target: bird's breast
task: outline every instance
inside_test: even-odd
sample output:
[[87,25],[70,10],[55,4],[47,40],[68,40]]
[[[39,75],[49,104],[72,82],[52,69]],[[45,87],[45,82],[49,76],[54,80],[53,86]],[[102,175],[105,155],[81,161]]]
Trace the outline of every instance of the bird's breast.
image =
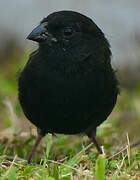
[[[112,88],[112,86],[108,78],[114,74],[110,74],[106,77],[103,72],[98,69],[93,68],[85,65],[77,64],[69,64],[68,66],[65,64],[58,65],[53,63],[28,64],[23,71],[19,79],[19,98],[25,114],[32,122],[38,126],[43,128],[46,121],[49,128],[54,132],[64,133],[74,133],[79,132],[88,125],[86,121],[91,118],[89,125],[92,121],[91,115],[92,117],[94,113],[95,124],[100,124],[96,122],[97,116],[104,116],[97,119],[106,119],[107,116],[111,111],[115,101],[116,101],[116,96],[115,87]],[[62,129],[59,127],[59,124],[63,124],[66,128]],[[71,127],[76,128],[78,125],[79,129],[76,129],[71,132]],[[71,122],[71,126],[67,126],[67,122]],[[109,108],[105,111],[102,110],[107,107]],[[82,125],[82,127],[79,127],[79,121]],[[55,130],[53,127],[55,121]],[[45,131],[49,131],[47,130],[47,126]]]
[[[100,97],[104,91],[105,85],[106,84],[104,74],[98,70],[94,68],[94,66],[86,62],[72,63],[55,63],[52,61],[45,61],[39,64],[39,61],[33,62],[33,63],[26,66],[21,76],[24,77],[20,80],[24,82],[20,83],[23,88],[28,87],[22,92],[29,92],[25,94],[27,95],[28,94],[32,100],[33,101],[38,101],[42,104],[44,105],[45,103],[51,105],[56,105],[54,104],[60,105],[64,105],[62,106],[68,105],[73,107],[73,104],[81,105],[84,104],[90,104],[94,100],[97,104],[98,102]],[[95,100],[97,96],[99,95],[97,103],[96,100]],[[34,98],[31,97],[34,96]]]

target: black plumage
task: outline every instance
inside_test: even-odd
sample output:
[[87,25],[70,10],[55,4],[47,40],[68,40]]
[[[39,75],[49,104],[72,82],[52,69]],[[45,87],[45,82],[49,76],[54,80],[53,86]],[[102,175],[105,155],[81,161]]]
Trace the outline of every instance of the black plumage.
[[[39,48],[31,54],[29,60],[20,75],[18,83],[19,83],[19,99],[24,112],[26,116],[31,122],[37,126],[39,134],[37,142],[34,148],[35,149],[42,136],[43,136],[47,133],[57,133],[72,134],[85,133],[93,140],[99,151],[101,154],[101,150],[97,143],[95,138],[96,132],[96,127],[106,120],[115,105],[119,91],[118,88],[118,83],[111,65],[111,55],[110,46],[102,31],[99,28],[91,19],[79,13],[71,11],[60,11],[50,14],[48,17],[43,19],[38,27],[33,30],[28,37],[28,39],[35,41],[39,43]],[[32,152],[28,160],[30,162],[33,152]]]

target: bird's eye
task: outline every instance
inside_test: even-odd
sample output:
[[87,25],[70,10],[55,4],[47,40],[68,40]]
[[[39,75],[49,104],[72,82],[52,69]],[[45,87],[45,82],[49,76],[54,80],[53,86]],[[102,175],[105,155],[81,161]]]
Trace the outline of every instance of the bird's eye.
[[63,32],[64,36],[66,37],[70,37],[73,33],[74,32],[72,28],[73,27],[66,27]]

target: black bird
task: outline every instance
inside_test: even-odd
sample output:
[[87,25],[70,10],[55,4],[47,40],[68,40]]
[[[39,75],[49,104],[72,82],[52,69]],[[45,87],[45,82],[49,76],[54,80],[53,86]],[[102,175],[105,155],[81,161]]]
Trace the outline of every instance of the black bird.
[[105,121],[111,112],[116,102],[118,93],[119,93],[118,84],[114,71],[111,66],[111,55],[110,46],[102,31],[99,28],[91,19],[77,12],[69,11],[59,11],[51,14],[46,18],[41,21],[40,25],[35,28],[29,35],[27,39],[35,41],[39,43],[39,48],[31,54],[29,60],[21,73],[18,81],[19,89],[19,99],[25,115],[38,129],[38,137],[27,161],[30,162],[36,148],[42,137],[47,133],[57,133],[72,134],[85,133],[90,138],[91,138],[100,153],[103,153],[95,138],[96,134],[96,127],[100,125],[104,121]]

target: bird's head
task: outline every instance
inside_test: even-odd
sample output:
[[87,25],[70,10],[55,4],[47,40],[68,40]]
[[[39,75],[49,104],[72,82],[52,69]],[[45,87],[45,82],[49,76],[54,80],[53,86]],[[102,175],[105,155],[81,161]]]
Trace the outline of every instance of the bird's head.
[[109,47],[108,41],[105,38],[103,33],[95,23],[89,18],[79,13],[71,11],[58,11],[60,12],[55,12],[51,14],[46,18],[45,18],[41,21],[40,25],[35,28],[29,35],[26,39],[32,40],[38,42],[40,46],[51,47],[52,49],[57,46],[57,50],[59,49],[58,48],[63,50],[63,52],[68,52],[68,51],[76,57],[81,51],[81,54],[88,54],[88,51],[95,51],[99,49],[104,48],[103,46]]

